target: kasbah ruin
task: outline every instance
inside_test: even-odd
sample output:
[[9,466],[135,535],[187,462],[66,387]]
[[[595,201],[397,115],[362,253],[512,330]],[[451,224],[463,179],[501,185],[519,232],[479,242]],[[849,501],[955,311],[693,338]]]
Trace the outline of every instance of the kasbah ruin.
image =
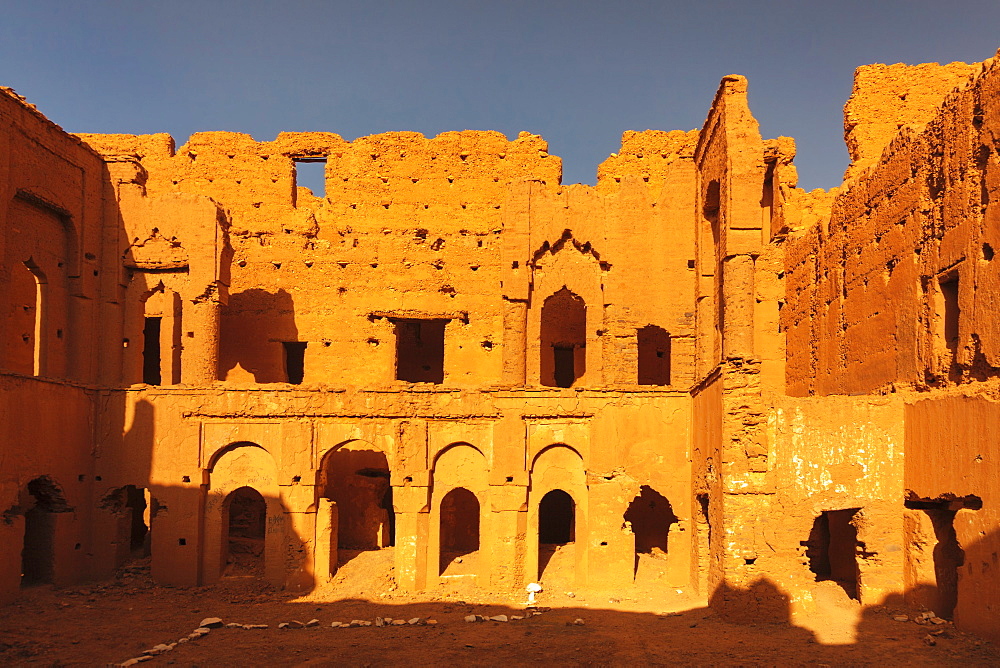
[[[683,590],[719,615],[765,619],[783,607],[806,614],[829,587],[856,606],[902,600],[985,640],[1000,641],[1000,191],[1000,58],[974,63],[860,66],[843,116],[851,163],[841,185],[828,191],[796,189],[795,140],[760,136],[743,76],[724,76],[700,130],[624,132],[620,151],[599,165],[596,186],[561,184],[561,163],[542,137],[524,132],[512,141],[499,132],[387,133],[348,141],[328,132],[283,133],[271,142],[232,132],[197,132],[178,147],[169,135],[68,134],[10,88],[0,94],[0,602],[9,606],[36,584],[69,587],[109,579],[130,557],[145,553],[157,584],[188,589],[248,576],[295,594],[324,587],[355,559],[377,551],[399,592],[433,592],[464,584],[524,597],[525,585],[562,578],[559,590]],[[325,194],[296,186],[298,167],[325,162]]]

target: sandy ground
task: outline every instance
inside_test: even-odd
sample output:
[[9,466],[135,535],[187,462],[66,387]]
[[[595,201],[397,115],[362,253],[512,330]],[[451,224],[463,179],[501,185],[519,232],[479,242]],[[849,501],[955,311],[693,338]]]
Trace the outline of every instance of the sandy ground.
[[[100,665],[122,662],[157,644],[173,642],[191,632],[205,616],[218,616],[226,622],[270,625],[266,630],[219,628],[142,665],[216,666],[257,665],[522,665],[543,663],[617,665],[1000,665],[1000,652],[994,645],[946,626],[930,627],[892,619],[913,610],[861,609],[848,601],[835,601],[801,625],[726,622],[686,593],[660,587],[612,592],[568,591],[557,583],[565,574],[546,571],[548,585],[538,601],[546,612],[521,621],[466,623],[465,615],[524,615],[524,600],[476,589],[466,578],[458,577],[437,594],[410,595],[392,589],[390,551],[379,553],[364,553],[349,561],[333,583],[302,597],[291,596],[248,577],[227,578],[214,587],[178,589],[152,585],[143,561],[123,569],[115,581],[60,590],[47,586],[26,589],[20,601],[0,610],[0,661],[7,665]],[[375,616],[408,619],[416,617],[436,619],[437,625],[348,628],[330,628],[331,621],[374,620]],[[319,627],[279,631],[281,621],[320,619]],[[929,630],[940,631],[932,647],[924,642]]]

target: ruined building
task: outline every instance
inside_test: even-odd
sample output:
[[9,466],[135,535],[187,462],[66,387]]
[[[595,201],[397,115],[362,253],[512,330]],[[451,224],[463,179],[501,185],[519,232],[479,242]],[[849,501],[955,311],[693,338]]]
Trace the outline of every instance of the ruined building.
[[[328,581],[353,551],[392,548],[396,585],[403,590],[431,590],[459,580],[511,592],[538,578],[554,555],[570,565],[575,587],[623,589],[636,582],[700,593],[719,611],[763,615],[782,605],[808,610],[819,582],[833,580],[863,606],[904,596],[974,632],[1000,639],[1000,258],[1000,60],[979,64],[862,66],[844,116],[851,165],[840,188],[808,193],[796,188],[793,139],[762,139],[748,106],[745,78],[725,76],[701,130],[626,132],[620,150],[599,166],[597,186],[561,184],[561,165],[540,137],[525,132],[512,141],[497,132],[389,133],[347,141],[331,133],[284,133],[265,143],[240,133],[199,132],[178,148],[169,135],[68,135],[8,88],[0,95],[0,600],[11,601],[24,584],[106,578],[137,548],[148,547],[154,579],[176,586],[212,583],[234,569],[301,592]],[[325,193],[296,186],[296,174],[310,163],[324,163]]]

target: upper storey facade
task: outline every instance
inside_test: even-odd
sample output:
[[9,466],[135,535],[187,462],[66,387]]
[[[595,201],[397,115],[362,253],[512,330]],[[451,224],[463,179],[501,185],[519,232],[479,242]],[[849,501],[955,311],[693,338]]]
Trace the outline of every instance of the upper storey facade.
[[[107,233],[117,239],[123,331],[119,341],[105,340],[107,356],[121,356],[119,384],[289,383],[305,385],[372,386],[422,381],[460,387],[509,386],[690,386],[694,372],[694,148],[698,132],[625,133],[622,151],[602,164],[597,186],[560,186],[561,164],[540,137],[524,133],[512,142],[499,133],[464,131],[426,138],[417,133],[390,133],[347,142],[329,133],[283,133],[271,143],[234,133],[198,133],[177,150],[168,135],[80,135],[106,161],[120,222]],[[295,182],[301,164],[325,163],[325,193],[321,197]]]

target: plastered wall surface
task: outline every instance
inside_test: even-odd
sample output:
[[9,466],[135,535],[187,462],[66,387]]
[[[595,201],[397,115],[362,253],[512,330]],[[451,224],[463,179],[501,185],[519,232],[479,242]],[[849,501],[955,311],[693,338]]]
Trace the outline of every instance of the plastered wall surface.
[[[993,321],[997,156],[997,65],[976,64],[859,67],[844,116],[851,163],[842,186],[808,193],[797,188],[794,139],[761,137],[741,75],[724,76],[700,130],[624,132],[620,150],[598,166],[596,186],[561,183],[561,163],[537,134],[389,132],[348,142],[332,132],[283,133],[270,142],[231,132],[197,132],[178,147],[169,135],[67,135],[9,89],[0,90],[0,533],[0,601],[13,600],[22,586],[106,577],[134,554],[150,554],[153,579],[176,586],[208,585],[239,571],[300,593],[324,586],[361,550],[391,550],[395,585],[414,592],[466,585],[513,591],[536,579],[572,589],[686,589],[734,620],[775,619],[814,612],[833,596],[860,607],[906,598],[985,636],[996,636],[996,448],[990,443],[998,361]],[[324,169],[322,193],[298,185],[308,167]]]

